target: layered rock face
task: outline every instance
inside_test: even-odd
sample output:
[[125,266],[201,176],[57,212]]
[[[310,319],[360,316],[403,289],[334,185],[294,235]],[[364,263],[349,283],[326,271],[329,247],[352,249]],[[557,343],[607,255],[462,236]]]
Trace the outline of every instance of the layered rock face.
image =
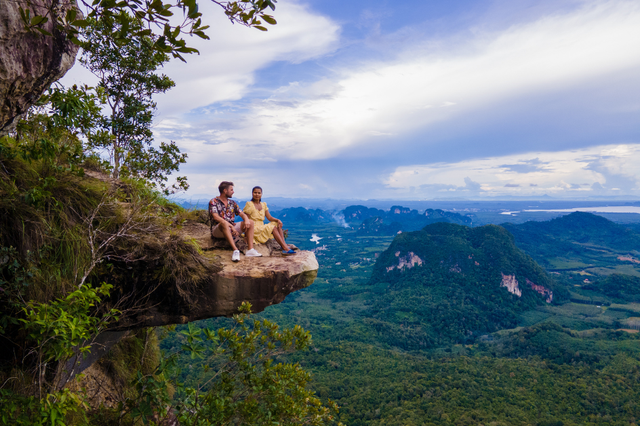
[[231,262],[231,251],[220,247],[225,245],[225,241],[213,241],[208,226],[200,223],[191,223],[184,227],[182,233],[184,237],[196,241],[217,271],[207,281],[199,285],[192,304],[177,304],[170,298],[164,298],[161,293],[151,297],[146,306],[123,319],[117,325],[117,330],[135,329],[143,327],[185,323],[202,319],[221,316],[230,316],[238,312],[238,308],[245,301],[251,303],[253,312],[261,312],[268,306],[282,302],[287,295],[294,291],[307,287],[315,280],[319,266],[314,253],[307,251],[299,251],[292,255],[283,255],[278,245],[273,239],[263,245],[258,243],[254,246],[264,257],[247,257],[242,254],[239,262]]
[[[76,6],[75,0],[2,0],[0,4],[0,136],[7,134],[15,124],[20,116],[34,103],[53,82],[61,78],[73,65],[79,48],[68,40],[66,36],[55,28],[56,16],[63,16],[69,8]],[[31,10],[31,15],[49,15],[49,20],[41,27],[53,35],[46,36],[34,31],[26,31],[20,13],[20,7],[25,10]]]
[[108,330],[96,337],[91,353],[71,360],[65,369],[78,374],[89,367],[132,330],[147,327],[186,323],[212,317],[231,316],[236,313],[243,302],[251,303],[253,313],[261,312],[268,306],[282,302],[288,294],[311,285],[316,277],[319,266],[314,253],[307,251],[298,251],[292,255],[283,255],[279,246],[274,240],[254,246],[264,257],[247,257],[242,254],[239,262],[231,262],[231,251],[224,247],[228,245],[224,240],[212,240],[208,225],[192,222],[184,226],[181,232],[182,237],[196,241],[211,263],[213,273],[209,279],[199,284],[190,304],[186,304],[169,295],[163,293],[157,289],[143,299],[139,299],[135,309],[129,312]]

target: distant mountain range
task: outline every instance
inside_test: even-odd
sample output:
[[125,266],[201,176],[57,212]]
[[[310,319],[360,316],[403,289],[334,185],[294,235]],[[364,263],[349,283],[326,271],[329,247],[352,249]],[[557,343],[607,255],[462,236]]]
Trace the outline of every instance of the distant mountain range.
[[[433,223],[420,230],[398,234],[389,247],[377,259],[370,280],[371,291],[377,296],[370,303],[383,340],[406,349],[418,349],[446,344],[471,342],[482,334],[515,327],[523,321],[521,315],[544,305],[569,302],[587,303],[591,300],[601,300],[608,306],[612,303],[640,302],[640,273],[636,273],[640,264],[640,234],[631,229],[590,213],[573,213],[563,217],[544,222],[528,222],[520,225],[506,224],[502,226],[490,225],[473,228],[445,222]],[[570,273],[556,275],[560,281],[554,280],[535,260],[552,269],[560,261],[573,268]],[[354,218],[380,213],[356,209],[351,212]],[[364,223],[380,216],[366,217]]]
[[301,207],[297,207],[293,208],[289,208],[275,212],[271,212],[273,216],[287,223],[302,223],[306,224],[315,222],[322,223],[329,223],[334,221],[331,213],[320,209],[308,209]]
[[[402,205],[419,211],[423,211],[429,208],[451,211],[492,211],[496,212],[508,210],[517,211],[528,209],[566,209],[582,207],[607,206],[640,206],[640,200],[621,197],[610,199],[597,198],[580,200],[557,199],[550,197],[498,199],[489,198],[480,200],[454,199],[450,198],[429,200],[382,200],[370,199],[366,200],[350,199],[306,198],[295,198],[271,197],[265,194],[265,200],[271,209],[278,210],[295,207],[303,207],[309,209],[320,209],[330,211],[341,211],[351,206],[360,205],[378,209],[388,210],[391,206]],[[171,200],[187,208],[206,208],[209,200],[217,194],[204,195],[200,194],[187,197],[182,194],[171,197]],[[243,206],[246,201],[240,192],[236,192],[236,200]]]
[[541,244],[557,244],[561,242],[574,242],[607,246],[615,245],[616,249],[629,250],[640,250],[640,234],[626,226],[620,225],[598,215],[582,212],[575,212],[565,216],[542,222],[532,221],[521,224],[506,223],[502,225],[513,234],[519,246],[526,247],[528,252],[533,252],[535,247]]
[[394,235],[398,233],[418,230],[431,223],[442,222],[454,223],[471,226],[474,218],[474,214],[464,215],[453,212],[449,212],[438,209],[428,209],[422,213],[417,210],[397,205],[391,207],[389,211],[358,205],[352,205],[340,211],[328,211],[317,209],[307,209],[300,207],[284,209],[271,214],[287,222],[308,224],[313,222],[324,223],[334,222],[342,226],[357,230],[358,235]]
[[462,215],[458,213],[444,211],[439,209],[427,209],[423,214],[417,210],[397,205],[391,207],[389,211],[382,210],[359,205],[348,207],[340,213],[349,221],[359,221],[363,222],[357,228],[358,235],[393,235],[398,233],[418,230],[431,223],[442,222],[454,223],[471,226],[473,222],[473,215]]
[[542,265],[550,269],[562,269],[563,262],[567,269],[579,269],[581,264],[587,266],[591,265],[613,267],[626,261],[619,259],[627,257],[631,260],[625,262],[630,265],[634,265],[633,260],[640,256],[640,234],[637,227],[620,225],[600,216],[589,213],[577,212],[541,223],[532,221],[520,224],[505,223],[501,225],[514,236],[516,244]]

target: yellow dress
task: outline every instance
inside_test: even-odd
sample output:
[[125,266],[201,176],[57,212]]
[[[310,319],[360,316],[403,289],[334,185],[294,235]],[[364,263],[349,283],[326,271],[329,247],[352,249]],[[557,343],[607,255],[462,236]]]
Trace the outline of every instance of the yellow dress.
[[273,238],[273,230],[278,224],[271,222],[265,225],[264,222],[268,208],[266,202],[261,202],[262,207],[261,211],[257,210],[253,202],[251,200],[245,204],[243,211],[248,217],[254,221],[254,243],[266,243],[268,240]]

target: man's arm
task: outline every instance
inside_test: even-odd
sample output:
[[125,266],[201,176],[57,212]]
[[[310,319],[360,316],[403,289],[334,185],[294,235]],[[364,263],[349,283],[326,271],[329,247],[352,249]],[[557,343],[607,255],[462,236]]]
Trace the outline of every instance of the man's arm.
[[213,219],[221,225],[230,227],[231,232],[233,236],[237,235],[237,230],[236,232],[235,227],[231,226],[231,224],[223,218],[217,213],[213,212],[212,215]]
[[211,213],[211,214],[214,220],[220,224],[221,224],[228,222],[220,216],[217,212],[216,212]]
[[253,220],[249,218],[247,214],[242,211],[239,211],[239,215],[243,220],[244,221],[248,224],[253,222]]

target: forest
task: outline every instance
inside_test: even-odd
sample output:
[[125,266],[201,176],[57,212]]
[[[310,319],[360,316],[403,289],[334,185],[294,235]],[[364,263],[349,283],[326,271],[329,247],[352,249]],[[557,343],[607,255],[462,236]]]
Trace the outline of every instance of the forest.
[[[614,267],[626,262],[610,260],[608,275],[575,270],[551,273],[537,265],[533,257],[543,256],[541,248],[527,252],[528,245],[511,226],[469,227],[446,223],[427,226],[423,230],[390,236],[362,235],[356,223],[350,230],[323,219],[289,220],[289,239],[300,247],[315,250],[322,268],[313,286],[289,296],[282,304],[268,308],[261,316],[287,327],[296,323],[312,333],[313,343],[310,349],[290,357],[313,373],[312,388],[320,398],[330,398],[339,404],[339,420],[348,425],[441,425],[454,424],[533,425],[634,424],[640,413],[635,402],[640,395],[640,338],[634,321],[640,314],[635,293],[640,288],[634,275],[620,275]],[[572,214],[551,222],[529,222],[520,226],[532,235],[555,226],[554,237],[566,244],[590,241],[593,248],[602,248],[633,257],[639,254],[630,247],[616,245],[620,234],[633,241],[638,234],[626,227],[591,214]],[[554,301],[548,304],[539,293],[523,285],[521,298],[500,287],[500,272],[515,274],[519,282],[533,281],[554,291]],[[421,265],[385,273],[388,265],[409,249],[425,260]],[[202,363],[190,361],[190,368],[180,377],[187,382],[200,380]],[[180,344],[178,333],[164,337],[160,346],[168,351]],[[223,326],[228,320],[203,320],[201,327]],[[574,252],[586,262],[593,250]],[[317,244],[308,240],[312,233],[324,238]],[[473,270],[477,261],[485,266],[478,271]],[[451,266],[458,264],[460,272],[451,271]],[[449,262],[444,269],[440,264],[441,259]],[[550,251],[549,259],[559,252]]]

